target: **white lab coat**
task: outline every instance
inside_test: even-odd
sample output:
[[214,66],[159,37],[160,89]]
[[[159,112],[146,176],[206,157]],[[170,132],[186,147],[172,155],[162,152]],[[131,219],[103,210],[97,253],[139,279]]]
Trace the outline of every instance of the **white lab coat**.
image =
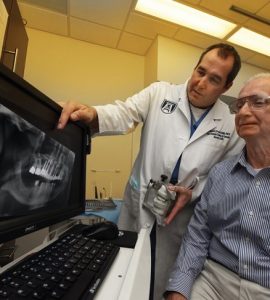
[[199,180],[193,190],[192,200],[169,226],[157,228],[156,272],[155,285],[155,300],[160,299],[165,287],[169,274],[170,269],[177,256],[183,233],[193,212],[194,200],[200,195],[205,184],[208,173],[212,166],[222,160],[239,152],[243,148],[244,142],[236,133],[234,123],[234,116],[230,114],[226,104],[218,100],[203,120],[190,139],[190,110],[186,92],[187,82],[182,85],[175,85],[165,82],[156,82],[133,96],[128,98],[125,102],[117,101],[113,104],[102,106],[96,106],[99,119],[99,131],[101,135],[120,134],[125,134],[135,127],[137,123],[143,122],[139,154],[135,162],[123,197],[124,201],[120,215],[118,225],[120,229],[138,231],[147,223],[152,226],[155,217],[142,205],[148,184],[150,179],[159,180],[162,173],[170,178],[178,158],[182,155],[178,180],[187,185],[191,182],[186,182],[190,173]]

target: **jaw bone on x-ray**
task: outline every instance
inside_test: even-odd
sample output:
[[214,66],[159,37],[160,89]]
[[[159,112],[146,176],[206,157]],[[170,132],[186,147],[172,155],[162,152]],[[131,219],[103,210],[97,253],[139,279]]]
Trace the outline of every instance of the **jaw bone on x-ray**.
[[75,155],[72,151],[48,136],[43,132],[26,121],[8,109],[4,106],[0,104],[0,217],[19,215],[23,215],[30,211],[46,206],[55,207],[65,205],[65,201],[68,201],[68,196],[70,188],[71,176]]

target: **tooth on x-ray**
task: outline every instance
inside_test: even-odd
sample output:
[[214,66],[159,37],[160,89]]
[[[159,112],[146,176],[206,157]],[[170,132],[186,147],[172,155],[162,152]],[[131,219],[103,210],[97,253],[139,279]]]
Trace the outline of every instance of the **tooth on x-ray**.
[[29,171],[31,174],[35,174],[35,168],[32,166]]

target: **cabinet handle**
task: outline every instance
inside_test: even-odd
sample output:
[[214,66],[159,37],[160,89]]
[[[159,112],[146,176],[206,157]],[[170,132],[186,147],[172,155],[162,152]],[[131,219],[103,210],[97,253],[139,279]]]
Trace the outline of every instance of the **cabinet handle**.
[[15,51],[7,50],[3,50],[3,52],[14,55],[14,57],[12,71],[15,72],[17,64],[17,61],[19,49],[17,48],[15,48]]

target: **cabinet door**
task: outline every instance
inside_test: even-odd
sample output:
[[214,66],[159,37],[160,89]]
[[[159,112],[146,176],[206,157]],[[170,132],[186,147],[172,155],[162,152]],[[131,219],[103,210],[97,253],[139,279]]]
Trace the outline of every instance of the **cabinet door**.
[[3,0],[4,3],[6,7],[8,14],[10,15],[11,10],[12,6],[12,4],[13,0]]
[[25,64],[26,54],[28,42],[28,38],[19,9],[18,4],[16,0],[4,0],[9,16],[5,37],[3,48],[3,54],[2,52],[1,62],[23,78]]

